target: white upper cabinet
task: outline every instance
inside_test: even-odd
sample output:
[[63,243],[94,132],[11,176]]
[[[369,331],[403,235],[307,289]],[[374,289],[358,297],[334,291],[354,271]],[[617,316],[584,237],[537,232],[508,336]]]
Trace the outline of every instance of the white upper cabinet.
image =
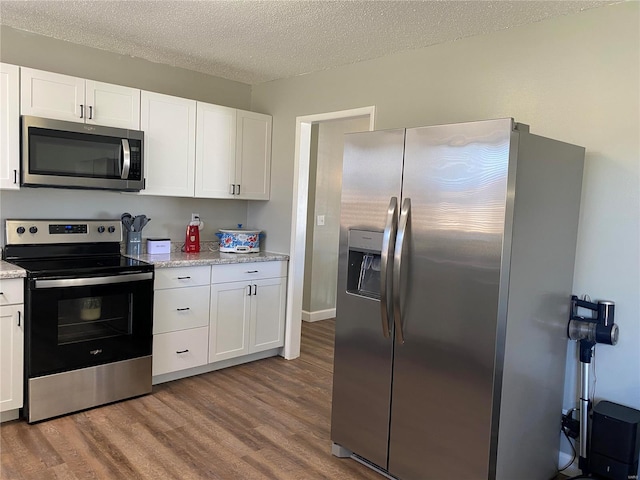
[[21,72],[21,114],[70,121],[137,130],[140,130],[140,90],[122,86],[103,83],[65,75],[37,70],[22,67]]
[[86,119],[86,123],[137,130],[140,130],[140,90],[122,86],[87,80],[86,83],[85,97],[86,103],[89,107],[89,114]]
[[230,198],[254,200],[268,200],[270,191],[271,132],[272,118],[267,115],[198,102],[197,107],[196,161],[195,196],[210,198]]
[[0,189],[19,189],[20,158],[19,135],[19,66],[0,63]]
[[236,162],[235,180],[236,188],[235,197],[240,199],[263,200],[268,200],[270,195],[271,134],[272,128],[272,116],[247,111],[237,110],[237,119]]
[[236,109],[199,102],[197,102],[196,161],[195,197],[214,198],[234,198],[233,187],[235,181],[236,159]]
[[139,193],[152,195],[194,197],[194,178],[196,131],[196,101],[166,95],[143,91],[141,95],[141,130],[145,132],[144,154],[146,187]]

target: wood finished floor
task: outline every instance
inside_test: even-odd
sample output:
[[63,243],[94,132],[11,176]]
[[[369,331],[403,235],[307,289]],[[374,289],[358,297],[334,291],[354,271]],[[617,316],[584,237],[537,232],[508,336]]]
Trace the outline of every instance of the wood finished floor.
[[23,421],[8,422],[0,426],[1,480],[41,480],[68,479],[81,480],[186,479],[296,479],[367,479],[384,480],[381,476],[352,460],[334,458],[330,453],[330,409],[332,381],[334,320],[311,323],[303,322],[301,357],[291,362],[277,357],[156,386],[150,395],[31,425]]
[[332,381],[334,320],[311,323],[303,322],[301,357],[292,361],[276,357],[211,373],[154,386],[152,394],[31,425],[23,421],[8,422],[0,425],[1,479],[47,480],[52,479],[154,479],[224,479],[382,479],[379,475],[352,460],[334,458],[330,453],[330,409]]

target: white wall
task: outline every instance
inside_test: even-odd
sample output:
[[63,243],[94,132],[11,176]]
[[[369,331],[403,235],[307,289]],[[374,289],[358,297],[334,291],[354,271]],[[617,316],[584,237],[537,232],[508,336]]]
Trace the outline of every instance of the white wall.
[[[270,249],[289,252],[291,210],[296,117],[372,105],[376,105],[376,129],[382,129],[506,117],[531,125],[531,132],[587,147],[574,286],[575,294],[589,293],[593,299],[609,299],[616,302],[616,318],[621,334],[618,346],[596,346],[597,380],[595,396],[640,409],[640,233],[640,124],[639,117],[640,65],[639,2],[626,2],[529,25],[315,73],[253,86],[252,107],[273,114],[272,199],[269,203],[249,205],[249,224],[271,226]],[[569,343],[564,403],[567,408],[575,405],[577,364],[575,344]]]
[[[303,310],[312,313],[317,312],[321,314],[321,318],[327,318],[328,310],[334,310],[336,305],[339,236],[340,228],[340,205],[342,181],[342,168],[345,133],[369,130],[369,117],[346,119],[321,122],[317,126],[317,153],[310,163],[310,179],[307,230],[308,239],[305,255],[305,280],[303,298]],[[317,215],[324,215],[324,225],[317,225]]]
[[[192,211],[198,213],[206,224],[200,234],[201,241],[217,241],[215,234],[218,229],[232,227],[239,223],[246,223],[246,201],[196,199],[148,196],[114,192],[40,188],[23,188],[19,191],[0,191],[0,210],[2,221],[8,218],[27,219],[31,218],[90,219],[119,219],[122,213],[128,212],[134,215],[145,214],[152,219],[143,231],[143,238],[168,238],[176,242],[184,242],[186,227],[190,220]],[[4,235],[0,243],[4,245]]]

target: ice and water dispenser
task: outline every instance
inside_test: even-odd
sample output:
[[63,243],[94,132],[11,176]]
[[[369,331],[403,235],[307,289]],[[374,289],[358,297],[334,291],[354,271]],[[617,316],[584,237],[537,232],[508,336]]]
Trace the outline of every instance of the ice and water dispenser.
[[348,241],[348,263],[347,292],[353,294],[379,299],[380,297],[380,283],[381,253],[383,237],[383,232],[366,231],[365,230],[349,230]]

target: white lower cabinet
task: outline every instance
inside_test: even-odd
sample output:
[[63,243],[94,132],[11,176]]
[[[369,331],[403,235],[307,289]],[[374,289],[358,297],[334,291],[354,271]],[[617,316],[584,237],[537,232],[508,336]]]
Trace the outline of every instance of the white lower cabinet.
[[153,345],[152,374],[156,376],[207,364],[208,354],[209,308],[209,284],[210,266],[196,266],[162,269],[158,269],[155,274]]
[[[209,344],[209,363],[280,347],[284,345],[284,327],[286,292],[286,262],[263,262],[261,263],[244,263],[232,265],[217,265],[212,267],[212,273]],[[242,280],[224,283],[215,283],[225,278],[242,278]]]
[[16,415],[6,418],[6,421],[17,417],[18,409],[23,406],[23,377],[24,373],[23,354],[24,350],[23,291],[23,278],[17,279],[3,279],[0,283],[0,413],[15,411]]
[[[274,261],[157,269],[155,275],[154,325],[152,373],[154,377],[167,374],[178,374],[154,379],[158,382],[213,370],[236,363],[217,363],[222,361],[238,358],[238,363],[243,361],[241,357],[278,348],[284,346],[284,331],[286,296],[287,261]],[[179,371],[202,367],[183,374]]]

